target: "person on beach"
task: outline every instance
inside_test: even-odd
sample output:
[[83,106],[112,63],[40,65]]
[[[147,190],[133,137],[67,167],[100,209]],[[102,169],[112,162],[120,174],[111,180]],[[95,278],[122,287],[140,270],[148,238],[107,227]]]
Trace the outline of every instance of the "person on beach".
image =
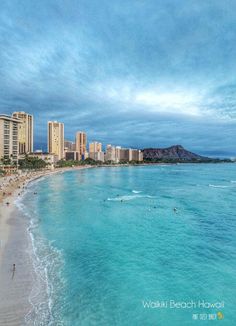
[[12,280],[14,277],[16,269],[16,265],[14,264],[13,263],[12,274]]

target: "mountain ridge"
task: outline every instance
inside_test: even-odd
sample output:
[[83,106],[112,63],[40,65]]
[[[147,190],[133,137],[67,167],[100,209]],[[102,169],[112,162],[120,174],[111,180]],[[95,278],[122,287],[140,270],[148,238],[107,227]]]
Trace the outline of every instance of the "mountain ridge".
[[187,150],[181,145],[175,145],[165,148],[144,148],[142,151],[144,160],[151,161],[167,160],[188,161],[186,162],[197,161],[201,162],[203,161],[208,162],[206,161],[210,161],[213,159],[203,156],[199,155]]

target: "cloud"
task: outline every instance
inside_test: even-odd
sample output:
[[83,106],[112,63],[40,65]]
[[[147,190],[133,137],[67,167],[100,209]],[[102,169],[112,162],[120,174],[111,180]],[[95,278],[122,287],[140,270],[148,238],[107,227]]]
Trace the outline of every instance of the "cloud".
[[75,131],[79,129],[86,129],[90,139],[97,139],[104,142],[141,147],[148,146],[164,146],[178,142],[193,150],[232,153],[236,151],[235,139],[236,133],[236,102],[235,98],[236,74],[236,27],[235,12],[236,6],[234,0],[200,2],[192,0],[177,1],[143,0],[137,1],[129,0],[118,2],[105,0],[97,1],[76,0],[66,1],[58,0],[24,1],[24,6],[15,0],[9,1],[2,0],[1,4],[0,23],[0,111],[7,113],[20,109],[31,112],[35,115],[36,131],[35,139],[38,144],[46,144],[46,124],[48,119],[56,119],[65,122],[66,137],[73,139]]
[[112,87],[112,82],[106,82],[106,84],[96,86],[95,89],[97,96],[101,96],[103,101],[114,102],[119,102],[126,106],[131,106],[140,107],[140,109],[145,108],[146,111],[155,112],[162,112],[178,114],[191,115],[201,115],[200,108],[201,103],[203,99],[200,94],[196,94],[187,90],[171,90],[163,91],[157,87],[153,87],[149,89],[142,89],[137,85],[132,85],[128,84],[124,81],[117,82]]

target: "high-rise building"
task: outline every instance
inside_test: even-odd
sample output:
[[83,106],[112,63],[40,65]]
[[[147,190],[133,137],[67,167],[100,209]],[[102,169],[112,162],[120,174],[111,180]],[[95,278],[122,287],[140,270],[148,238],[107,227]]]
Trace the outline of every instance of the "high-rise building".
[[120,150],[120,154],[119,161],[122,162],[129,162],[130,160],[130,151],[132,150],[125,148],[121,148]]
[[18,161],[19,148],[18,145],[18,135],[19,125],[22,123],[20,119],[14,118],[10,116],[6,115],[0,115],[0,159],[7,160],[11,161],[9,162],[17,163]]
[[13,118],[17,118],[21,120],[22,122],[19,126],[18,134],[19,148],[19,154],[23,154],[32,153],[33,151],[33,116],[29,114],[22,111],[18,111],[20,112],[14,112],[12,115]]
[[67,140],[64,141],[65,151],[75,151],[75,143],[71,141]]
[[102,143],[97,142],[93,142],[89,144],[89,153],[102,152]]
[[90,158],[94,159],[95,161],[99,161],[104,162],[104,158],[105,160],[104,156],[104,152],[100,151],[101,152],[96,152],[92,154],[90,154]]
[[80,156],[79,152],[73,151],[66,151],[65,154],[65,159],[67,160],[80,161]]
[[140,149],[139,152],[139,161],[143,161],[143,153]]
[[105,157],[105,161],[111,161],[115,163],[123,162],[124,163],[132,161],[143,161],[143,155],[141,151],[137,149],[123,148],[119,146],[113,147],[115,146],[107,145],[107,147]]
[[85,132],[79,131],[76,133],[75,144],[75,150],[80,153],[81,158],[84,159],[86,158],[87,152],[86,154],[87,140],[87,136]]
[[109,161],[114,162],[116,161],[116,147],[112,146],[113,145],[108,144],[106,148],[105,161]]
[[121,146],[116,146],[115,149],[115,162],[118,163],[120,162],[120,158],[122,149]]
[[48,124],[48,152],[52,154],[57,155],[59,160],[63,159],[64,157],[64,124],[56,121],[49,121]]
[[130,149],[130,154],[129,161],[143,161],[143,154],[141,150],[135,149]]
[[100,161],[104,162],[104,152],[102,152],[102,143],[97,142],[93,142],[89,144],[89,157],[92,159],[96,161]]

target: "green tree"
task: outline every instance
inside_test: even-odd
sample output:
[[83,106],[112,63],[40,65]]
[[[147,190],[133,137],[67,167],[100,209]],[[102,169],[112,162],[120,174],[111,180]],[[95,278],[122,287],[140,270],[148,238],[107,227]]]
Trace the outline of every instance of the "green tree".
[[45,162],[45,161],[37,157],[29,157],[27,154],[24,159],[20,159],[18,162],[18,164],[20,169],[32,169],[36,170],[43,169],[49,164]]

